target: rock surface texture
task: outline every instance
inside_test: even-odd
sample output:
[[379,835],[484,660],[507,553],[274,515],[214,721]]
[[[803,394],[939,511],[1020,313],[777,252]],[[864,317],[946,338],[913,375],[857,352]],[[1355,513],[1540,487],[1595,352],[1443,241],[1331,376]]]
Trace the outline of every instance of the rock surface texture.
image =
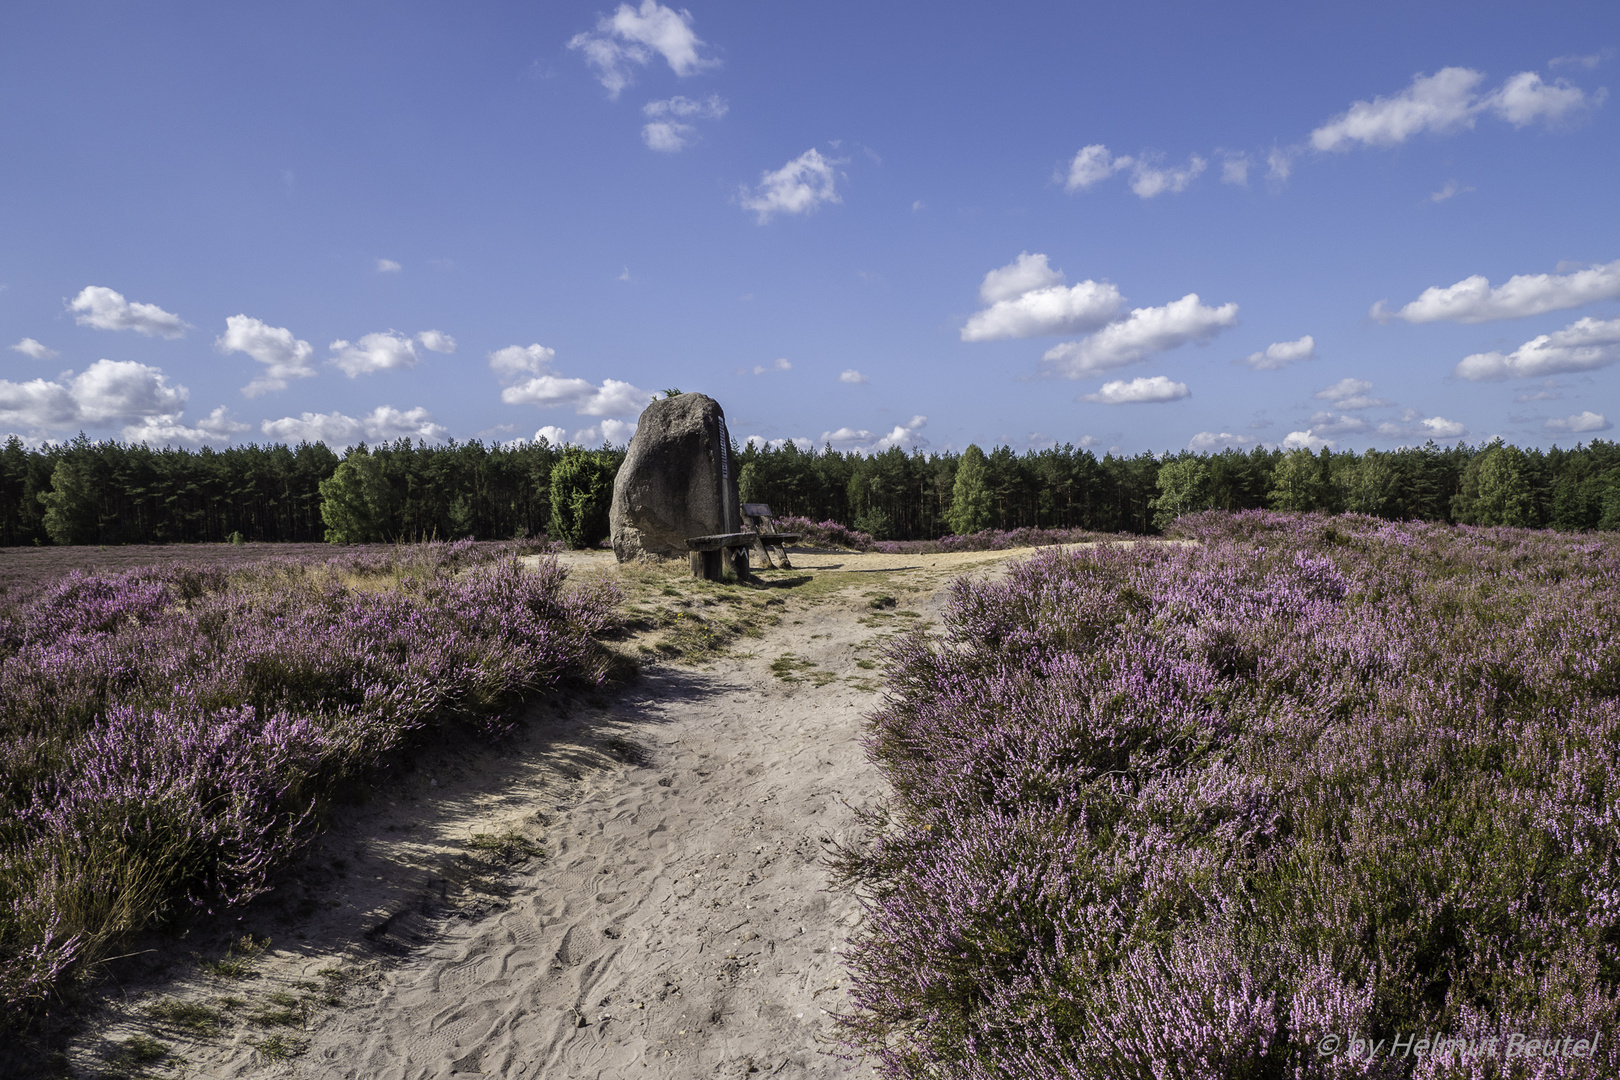
[[732,457],[723,411],[717,401],[702,394],[687,393],[653,402],[642,414],[616,479],[610,513],[611,543],[619,561],[687,557],[686,538],[740,530],[735,462]]

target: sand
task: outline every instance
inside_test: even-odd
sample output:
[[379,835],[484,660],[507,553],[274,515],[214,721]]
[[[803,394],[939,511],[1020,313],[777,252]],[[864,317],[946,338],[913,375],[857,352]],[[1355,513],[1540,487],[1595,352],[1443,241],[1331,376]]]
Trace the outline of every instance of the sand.
[[[937,619],[949,580],[962,573],[996,573],[1026,551],[910,556],[794,552],[795,573],[776,572],[784,602],[768,610],[780,621],[703,663],[651,662],[633,685],[596,697],[539,704],[518,736],[498,749],[437,750],[363,806],[348,808],[289,882],[234,923],[164,947],[143,976],[128,978],[71,1057],[90,1076],[134,1033],[157,1039],[171,1054],[153,1076],[357,1078],[870,1077],[868,1065],[843,1055],[832,1013],[849,1005],[839,952],[862,916],[853,897],[830,888],[827,852],[857,836],[855,809],[876,804],[886,787],[860,747],[863,718],[879,701],[882,649],[895,633]],[[208,1038],[151,1012],[177,1000],[216,1010],[224,1026]],[[625,576],[634,600],[715,588],[643,572]],[[574,578],[620,574],[610,555],[571,552],[565,559]],[[225,948],[226,932],[271,940],[267,949]]]

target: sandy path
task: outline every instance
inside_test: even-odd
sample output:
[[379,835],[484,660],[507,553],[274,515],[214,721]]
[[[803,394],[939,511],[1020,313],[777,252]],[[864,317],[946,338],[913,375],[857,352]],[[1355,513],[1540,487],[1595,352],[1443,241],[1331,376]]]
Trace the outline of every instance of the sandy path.
[[[425,762],[374,803],[344,816],[308,862],[301,908],[292,888],[248,915],[241,927],[275,939],[246,981],[228,982],[189,965],[129,988],[76,1057],[86,1070],[133,1031],[147,1031],[174,1048],[171,1073],[195,1077],[285,1076],[395,1080],[483,1075],[515,1078],[680,1077],[869,1077],[866,1065],[839,1057],[831,1011],[847,1004],[838,950],[860,917],[851,897],[830,890],[825,848],[854,836],[854,810],[880,799],[885,786],[860,747],[862,716],[876,704],[877,660],[889,635],[937,616],[947,580],[968,569],[992,572],[1020,552],[910,557],[795,554],[795,565],[843,587],[787,600],[779,624],[701,669],[660,663],[611,699],[556,704],[511,745]],[[243,1019],[280,1002],[302,1001],[295,1031],[237,1021],[221,1036],[198,1040],[150,1018],[153,1001],[226,1002]],[[499,832],[533,837],[548,851],[510,871],[468,861],[466,838]],[[610,561],[581,553],[568,560],[572,574],[613,573]],[[324,979],[341,980],[341,1003],[311,1008]],[[282,1061],[262,1049],[271,1032],[283,1033],[296,1052]],[[878,592],[898,598],[889,609],[872,608]]]

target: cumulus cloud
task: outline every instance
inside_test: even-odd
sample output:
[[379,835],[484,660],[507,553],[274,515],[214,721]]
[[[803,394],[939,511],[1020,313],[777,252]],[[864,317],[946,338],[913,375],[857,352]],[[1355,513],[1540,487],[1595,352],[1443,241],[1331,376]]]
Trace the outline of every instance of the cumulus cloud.
[[115,330],[130,329],[147,336],[171,339],[182,337],[189,326],[183,320],[153,304],[129,302],[123,295],[109,288],[88,285],[68,304],[69,310],[79,313],[75,319],[78,324],[102,329]]
[[1189,440],[1188,449],[1200,453],[1214,451],[1232,447],[1240,448],[1255,445],[1257,441],[1254,437],[1233,434],[1228,432],[1214,432],[1204,431],[1196,434]]
[[599,387],[584,379],[542,374],[508,387],[502,391],[502,400],[508,404],[530,404],[542,407],[572,406],[578,415],[602,416],[619,415],[639,415],[654,395],[627,382],[606,378]]
[[643,112],[649,119],[642,129],[642,138],[649,148],[662,152],[676,152],[688,145],[695,136],[696,128],[687,119],[718,119],[728,111],[728,104],[716,94],[700,101],[677,95],[668,99],[652,101],[643,106]]
[[751,192],[745,185],[741,190],[740,201],[743,208],[756,212],[758,224],[764,224],[776,213],[791,214],[809,213],[823,203],[838,203],[842,201],[837,192],[835,166],[843,163],[841,159],[828,159],[812,148],[777,170],[763,172],[760,184]]
[[1457,180],[1451,179],[1442,188],[1432,193],[1429,197],[1429,201],[1436,203],[1444,202],[1459,194],[1475,191],[1474,187],[1462,187]]
[[1395,313],[1385,311],[1382,301],[1372,306],[1371,317],[1386,322],[1395,317],[1414,324],[1441,321],[1473,323],[1529,316],[1577,307],[1598,301],[1620,297],[1620,260],[1563,274],[1518,274],[1494,289],[1486,277],[1476,274],[1447,287],[1430,287]]
[[334,355],[329,359],[352,379],[365,374],[415,367],[418,359],[413,342],[410,338],[391,330],[367,334],[352,344],[345,339],[331,342],[330,349]]
[[805,437],[789,437],[770,439],[757,435],[750,435],[744,440],[743,445],[778,450],[790,443],[800,450],[806,452],[812,449],[814,445],[812,441]]
[[1439,416],[1424,418],[1416,412],[1409,409],[1400,422],[1389,421],[1379,424],[1376,430],[1380,436],[1394,438],[1454,439],[1463,436],[1467,431],[1465,424]]
[[638,426],[635,422],[610,419],[604,419],[599,424],[576,430],[569,441],[575,445],[585,447],[598,447],[604,442],[618,446],[627,444]]
[[402,271],[402,265],[398,262],[390,259],[382,258],[376,259],[376,271],[382,273],[397,273]]
[[881,453],[895,447],[926,447],[930,442],[919,433],[926,424],[927,418],[922,415],[914,415],[907,424],[897,425],[886,434],[878,435],[864,429],[845,427],[823,433],[821,442],[844,452],[857,452],[865,454]]
[[982,302],[989,304],[1016,298],[1028,292],[1062,284],[1065,280],[1065,273],[1050,266],[1047,255],[1040,253],[1031,254],[1026,251],[1019,254],[1013,262],[987,272],[980,286],[979,294]]
[[229,443],[235,434],[251,429],[251,425],[234,421],[229,416],[226,407],[220,405],[194,427],[185,426],[178,415],[164,415],[149,417],[125,427],[122,432],[123,439],[131,443],[143,443],[150,446],[195,445],[210,443]]
[[838,377],[840,382],[851,384],[865,384],[870,381],[867,376],[855,369],[845,369]]
[[1518,128],[1539,121],[1556,122],[1581,109],[1602,102],[1603,92],[1590,95],[1561,79],[1549,84],[1533,71],[1514,74],[1493,92],[1478,93],[1485,74],[1468,68],[1447,67],[1431,75],[1417,74],[1411,85],[1396,95],[1354,102],[1348,110],[1311,132],[1310,143],[1319,151],[1344,152],[1357,145],[1391,147],[1425,132],[1443,134],[1473,127],[1478,116],[1488,111]]
[[1330,437],[1366,432],[1371,426],[1366,420],[1342,414],[1335,415],[1329,412],[1317,412],[1310,417],[1309,430],[1319,436]]
[[1211,308],[1202,304],[1196,292],[1163,306],[1133,309],[1127,318],[1113,323],[1080,341],[1062,343],[1047,351],[1042,359],[1060,375],[1078,378],[1106,372],[1138,362],[1191,342],[1206,343],[1222,330],[1236,324],[1238,307],[1234,302]]
[[1609,430],[1613,425],[1604,415],[1587,410],[1580,413],[1562,418],[1550,419],[1545,422],[1546,429],[1551,431],[1573,433],[1589,433]]
[[1373,385],[1370,381],[1345,378],[1338,382],[1316,393],[1314,398],[1332,402],[1334,407],[1344,410],[1357,410],[1389,406],[1391,402],[1371,396]]
[[448,429],[434,422],[431,413],[422,406],[403,411],[384,404],[362,418],[354,418],[335,411],[323,414],[304,412],[299,416],[263,421],[261,431],[276,441],[292,444],[300,442],[323,442],[331,446],[348,446],[363,439],[386,441],[402,438],[441,442],[448,437]]
[[1314,359],[1315,342],[1311,335],[1306,335],[1294,341],[1271,343],[1265,350],[1255,352],[1237,361],[1254,370],[1280,370],[1292,362]]
[[1077,153],[1071,163],[1065,185],[1065,190],[1071,193],[1078,190],[1087,190],[1096,184],[1129,167],[1135,162],[1129,155],[1113,158],[1104,144],[1093,144],[1084,147]]
[[1294,162],[1301,151],[1299,147],[1274,147],[1267,154],[1267,179],[1277,184],[1286,182],[1291,175]]
[[454,338],[450,335],[437,330],[426,330],[421,332],[416,336],[416,340],[427,350],[443,354],[452,354],[456,352],[457,344]]
[[705,44],[691,29],[691,13],[667,8],[653,0],[644,0],[638,9],[622,2],[612,15],[599,18],[595,33],[580,33],[568,42],[569,49],[579,50],[613,99],[633,81],[634,67],[647,65],[655,55],[662,55],[676,76],[690,76],[705,68],[717,65],[720,61],[701,55]]
[[540,374],[546,372],[555,356],[555,350],[536,343],[526,347],[513,345],[488,353],[490,369],[503,379],[515,378],[525,374]]
[[1288,433],[1281,442],[1282,448],[1287,450],[1304,449],[1315,452],[1325,448],[1332,449],[1337,445],[1335,441],[1322,437],[1308,429],[1303,431],[1296,431]]
[[251,397],[270,391],[286,389],[289,379],[315,376],[317,372],[310,361],[314,351],[309,342],[295,338],[290,330],[271,326],[255,318],[240,314],[227,318],[227,331],[216,339],[215,348],[225,354],[240,352],[265,365],[266,371],[241,390],[244,395]]
[[1096,393],[1083,395],[1079,400],[1115,405],[1121,404],[1160,403],[1178,400],[1188,397],[1190,393],[1185,383],[1175,382],[1163,375],[1150,377],[1139,377],[1129,381],[1117,380],[1104,383]]
[[1185,190],[1195,178],[1201,174],[1207,166],[1206,160],[1194,153],[1185,168],[1160,168],[1145,161],[1138,160],[1131,176],[1130,187],[1135,194],[1145,200],[1167,192],[1179,193]]
[[1106,325],[1117,316],[1125,300],[1114,284],[1087,279],[1071,287],[1059,285],[1033,289],[1013,298],[999,300],[971,317],[960,331],[961,341],[976,342],[1080,332]]
[[553,425],[545,425],[536,431],[533,441],[537,443],[543,441],[554,446],[561,446],[567,443],[567,432],[563,428]]
[[63,428],[82,425],[94,427],[117,422],[136,422],[155,417],[178,418],[190,394],[185,386],[170,386],[161,369],[131,361],[114,361],[101,358],[77,376],[56,381],[37,379],[22,383],[0,380],[0,424],[34,430]]
[[1252,163],[1247,154],[1227,151],[1221,153],[1221,176],[1222,182],[1236,186],[1248,186],[1248,174]]
[[[1070,193],[1086,190],[1126,169],[1132,169],[1130,185],[1134,193],[1145,200],[1166,192],[1179,193],[1207,168],[1207,161],[1196,154],[1191,155],[1185,168],[1161,168],[1156,163],[1157,155],[1149,155],[1145,158],[1126,155],[1113,157],[1104,144],[1092,144],[1082,148],[1071,161],[1065,183],[1065,190]],[[1246,181],[1247,159],[1241,159],[1241,164],[1235,166]]]
[[1455,374],[1470,381],[1493,381],[1513,377],[1543,377],[1562,373],[1595,370],[1620,362],[1620,318],[1604,321],[1586,317],[1557,332],[1537,336],[1510,353],[1491,352],[1468,355],[1456,366]]
[[17,343],[8,347],[13,351],[19,352],[35,360],[47,360],[58,356],[59,352],[44,345],[38,341],[29,337],[25,337]]
[[[791,370],[793,365],[785,358],[778,358],[770,365],[756,365],[752,367],[751,373],[756,376],[775,371],[786,371]],[[750,374],[750,369],[745,367],[737,369],[737,374],[741,375]]]

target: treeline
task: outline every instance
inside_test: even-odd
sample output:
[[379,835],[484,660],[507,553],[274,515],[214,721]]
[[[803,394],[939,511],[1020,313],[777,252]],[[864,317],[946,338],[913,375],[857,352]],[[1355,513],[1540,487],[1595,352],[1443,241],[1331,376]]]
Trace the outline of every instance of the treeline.
[[[1182,513],[1211,508],[1352,511],[1388,518],[1577,529],[1620,529],[1620,444],[1597,440],[1574,449],[1526,450],[1498,443],[1379,451],[1231,450],[1213,454],[1101,456],[1069,446],[1017,454],[1009,448],[930,454],[893,449],[876,455],[753,445],[736,450],[743,499],[770,504],[776,513],[837,521],[881,539],[931,539],[989,528],[1078,528],[1106,532],[1153,533]],[[401,441],[337,453],[321,443],[183,451],[80,439],[31,451],[13,436],[0,451],[0,544],[106,544],[247,541],[366,541],[426,538],[506,539],[547,534],[581,547],[605,538],[612,480],[625,452],[608,446],[592,451],[534,443],[506,446],[475,441],[437,446]]]
[[[477,441],[434,446],[406,441],[349,449],[342,457],[322,443],[185,450],[80,438],[32,451],[12,436],[0,452],[0,544],[129,544],[245,541],[354,542],[426,538],[491,539],[606,531],[606,505],[599,491],[610,484],[624,452],[607,448],[589,452],[541,444],[490,446]],[[556,479],[566,479],[564,521],[553,522],[553,471],[564,459],[571,463]]]
[[873,455],[751,446],[740,453],[742,498],[770,504],[774,512],[842,522],[879,539],[930,539],[988,528],[1079,528],[1107,532],[1154,533],[1179,514],[1204,509],[1274,509],[1364,513],[1395,520],[1417,519],[1472,524],[1581,529],[1620,529],[1620,444],[1597,440],[1574,449],[1524,450],[1495,442],[1475,447],[1434,445],[1390,451],[1229,450],[1213,454],[1102,456],[1069,446],[1017,454],[1004,445],[987,454],[974,445],[959,454],[927,454],[896,449]]

